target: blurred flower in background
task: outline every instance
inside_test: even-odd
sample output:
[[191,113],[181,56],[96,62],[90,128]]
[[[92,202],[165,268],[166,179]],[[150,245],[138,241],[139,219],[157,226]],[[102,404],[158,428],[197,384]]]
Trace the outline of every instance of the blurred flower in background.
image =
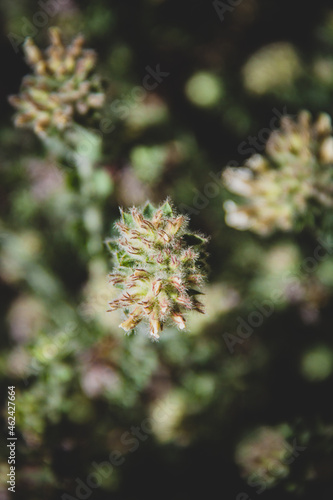
[[61,131],[72,126],[76,115],[85,115],[91,110],[97,109],[103,106],[105,98],[101,85],[100,79],[96,75],[91,76],[96,63],[96,53],[92,50],[83,49],[84,38],[80,35],[75,38],[70,46],[65,47],[61,38],[61,32],[59,28],[54,27],[49,29],[50,45],[44,55],[30,37],[25,41],[24,49],[28,64],[33,68],[34,75],[25,77],[22,84],[21,93],[17,96],[10,96],[10,103],[18,109],[15,119],[15,126],[33,128],[36,134],[42,137]]
[[262,487],[261,492],[268,487],[272,487],[282,479],[288,476],[291,451],[290,447],[285,439],[281,430],[267,427],[262,427],[257,429],[238,444],[235,454],[236,463],[241,467],[243,475],[257,485]]
[[300,57],[295,48],[292,44],[284,42],[279,42],[264,46],[252,55],[243,67],[243,73],[244,85],[247,91],[260,95],[268,93],[284,93],[286,90],[295,88],[298,78],[304,71]]
[[245,166],[241,168],[227,168],[223,174],[223,179],[228,190],[248,200],[244,204],[231,201],[225,202],[226,220],[229,225],[242,230],[250,229],[262,235],[268,234],[277,229],[289,231],[296,226],[298,220],[306,220],[309,213],[310,223],[314,213],[309,204],[313,201],[324,209],[333,207],[333,191],[331,187],[332,178],[333,144],[331,121],[327,115],[322,114],[312,126],[310,114],[305,111],[298,116],[297,122],[288,117],[282,118],[281,129],[272,132],[266,146],[266,156],[256,154],[246,161]]

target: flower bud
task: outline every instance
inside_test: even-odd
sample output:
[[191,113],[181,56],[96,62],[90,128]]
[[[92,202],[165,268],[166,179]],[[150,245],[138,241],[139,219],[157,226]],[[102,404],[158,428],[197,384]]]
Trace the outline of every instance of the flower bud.
[[[115,268],[110,277],[110,283],[120,286],[124,291],[123,295],[110,303],[110,310],[124,308],[128,318],[120,326],[127,331],[134,329],[141,320],[146,321],[149,326],[149,333],[152,338],[157,339],[166,323],[173,324],[182,330],[186,327],[183,312],[192,311],[203,312],[202,304],[195,300],[195,295],[200,292],[192,287],[201,285],[205,277],[202,270],[202,264],[206,239],[188,231],[188,222],[186,217],[176,215],[167,200],[162,206],[155,208],[149,203],[141,210],[134,208],[128,213],[122,213],[122,221],[115,224],[121,234],[127,234],[127,239],[122,237],[108,242],[115,259]],[[185,241],[192,241],[191,246]]]

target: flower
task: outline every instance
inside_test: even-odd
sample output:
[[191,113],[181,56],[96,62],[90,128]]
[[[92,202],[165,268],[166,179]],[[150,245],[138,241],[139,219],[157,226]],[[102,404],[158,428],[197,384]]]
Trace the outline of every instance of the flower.
[[126,212],[121,210],[121,220],[115,224],[120,234],[118,239],[111,239],[107,242],[116,262],[114,270],[110,275],[110,283],[116,287],[120,287],[123,291],[122,295],[109,303],[111,311],[122,308],[127,316],[120,326],[127,332],[132,331],[143,320],[148,321],[150,337],[157,339],[168,321],[182,330],[186,328],[185,313],[192,310],[202,313],[204,312],[203,304],[195,297],[200,293],[199,289],[205,278],[205,255],[204,248],[208,239],[196,233],[189,232],[187,218],[182,215],[177,215],[168,200],[157,208],[148,202],[143,209],[133,208]]
[[96,63],[96,55],[94,51],[83,49],[84,37],[80,35],[75,38],[69,46],[64,46],[59,28],[54,27],[49,29],[50,45],[43,55],[31,38],[27,38],[24,45],[24,50],[28,64],[33,68],[33,75],[27,75],[23,80],[20,95],[9,96],[9,101],[18,111],[15,117],[15,126],[32,128],[38,136],[43,138],[55,132],[62,131],[71,126],[76,119],[76,115],[86,115],[89,111],[102,107],[105,99],[100,80],[97,76],[91,75]]
[[287,231],[293,229],[298,222],[312,216],[313,206],[320,207],[333,207],[332,169],[333,159],[333,142],[331,121],[328,115],[322,113],[315,123],[311,124],[311,115],[303,110],[295,121],[290,117],[283,117],[281,121],[281,128],[272,132],[266,145],[265,155],[256,154],[249,158],[244,167],[238,168],[227,167],[223,174],[224,184],[229,191],[241,197],[240,201],[228,200],[224,204],[227,224],[240,230],[245,230],[249,229],[262,235],[269,234],[277,229]]

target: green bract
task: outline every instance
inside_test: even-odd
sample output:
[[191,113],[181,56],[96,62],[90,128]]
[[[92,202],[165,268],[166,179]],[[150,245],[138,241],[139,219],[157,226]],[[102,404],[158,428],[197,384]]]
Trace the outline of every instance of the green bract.
[[115,258],[115,269],[110,275],[110,283],[123,289],[122,295],[110,303],[110,310],[123,309],[127,318],[120,326],[126,331],[132,331],[143,319],[149,322],[149,332],[152,337],[157,339],[165,324],[169,321],[181,329],[186,327],[184,313],[193,310],[203,313],[203,304],[195,297],[200,293],[199,289],[205,278],[204,247],[207,242],[206,238],[188,230],[188,221],[185,216],[176,214],[167,200],[162,206],[156,208],[148,202],[142,210],[133,208],[127,212],[121,210],[121,220],[115,224],[120,234],[120,238],[108,240],[107,243]]

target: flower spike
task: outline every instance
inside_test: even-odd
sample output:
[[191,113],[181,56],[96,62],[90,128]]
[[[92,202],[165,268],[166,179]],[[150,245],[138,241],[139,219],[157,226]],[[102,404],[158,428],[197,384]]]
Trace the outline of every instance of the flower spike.
[[119,325],[126,331],[132,331],[142,320],[149,324],[149,334],[154,339],[158,339],[167,321],[183,331],[186,327],[186,320],[184,314],[190,311],[204,312],[203,306],[195,297],[202,292],[192,287],[200,287],[205,280],[205,249],[207,238],[189,231],[186,217],[177,215],[168,200],[165,203],[156,208],[148,202],[141,210],[134,208],[128,211],[121,211],[121,222],[117,222],[115,226],[120,234],[127,237],[106,241],[117,263],[109,278],[110,283],[123,289],[123,294],[110,303],[110,311],[121,308],[128,318]]

